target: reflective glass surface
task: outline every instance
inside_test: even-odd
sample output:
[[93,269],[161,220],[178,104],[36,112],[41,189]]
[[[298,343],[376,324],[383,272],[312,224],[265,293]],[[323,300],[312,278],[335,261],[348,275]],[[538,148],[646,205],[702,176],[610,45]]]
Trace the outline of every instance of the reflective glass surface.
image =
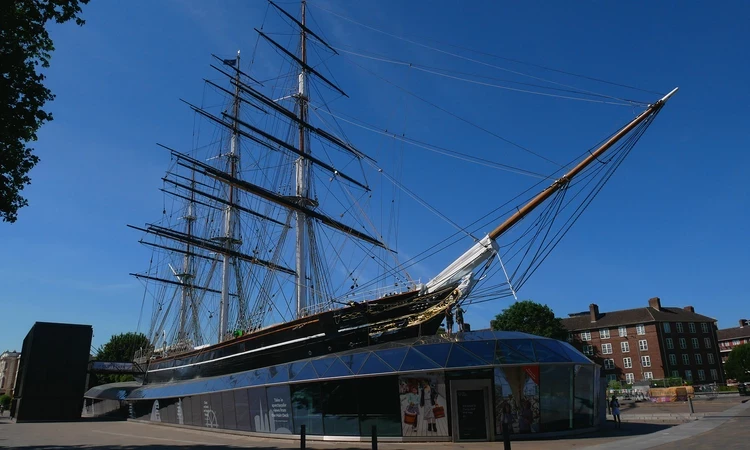
[[420,345],[415,347],[418,351],[437,363],[440,367],[445,367],[449,353],[453,344],[447,343],[441,343],[437,344]]
[[447,361],[447,367],[466,367],[486,365],[489,364],[473,355],[459,345],[453,345]]
[[393,368],[393,371],[398,371],[401,365],[408,350],[408,347],[398,347],[396,348],[375,351],[375,355],[376,354],[391,367]]
[[359,374],[367,374],[386,373],[393,372],[393,369],[389,366],[381,359],[374,353],[371,353],[368,359],[364,363],[362,367],[359,372]]
[[336,377],[349,376],[353,375],[349,368],[337,357],[330,366],[324,375],[324,377]]
[[454,344],[454,346],[460,346],[467,350],[474,355],[480,358],[488,364],[492,364],[493,362],[496,342],[493,340],[471,341]]
[[437,364],[414,348],[410,348],[401,366],[400,371],[409,371],[440,368]]

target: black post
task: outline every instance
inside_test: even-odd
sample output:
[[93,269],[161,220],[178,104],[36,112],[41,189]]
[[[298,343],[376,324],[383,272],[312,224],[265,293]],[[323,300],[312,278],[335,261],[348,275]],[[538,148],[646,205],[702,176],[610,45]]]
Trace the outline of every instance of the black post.
[[305,448],[306,450],[306,425],[302,424],[300,427],[300,449],[304,450]]
[[372,425],[372,450],[376,450],[378,449],[377,436],[377,429],[376,425]]

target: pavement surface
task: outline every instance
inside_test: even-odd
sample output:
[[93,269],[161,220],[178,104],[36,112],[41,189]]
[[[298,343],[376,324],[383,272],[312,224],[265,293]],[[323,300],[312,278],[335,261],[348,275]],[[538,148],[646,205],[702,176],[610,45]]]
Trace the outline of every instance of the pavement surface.
[[[0,420],[0,448],[21,449],[90,449],[151,450],[252,448],[266,450],[289,449],[299,448],[299,441],[254,437],[121,421],[104,421],[88,420],[66,423],[15,423],[8,420],[7,413]],[[542,449],[549,450],[576,448],[636,450],[655,447],[661,450],[719,448],[726,449],[747,448],[750,437],[750,403],[733,402],[713,416],[682,425],[641,423],[623,423],[621,429],[615,429],[610,421],[598,431],[583,435],[543,440],[513,442],[512,448],[516,450]],[[382,450],[430,450],[502,448],[502,442],[466,443],[388,443],[380,441],[378,447]],[[353,450],[372,448],[370,443],[351,443],[308,441],[307,448],[320,450],[331,449]]]

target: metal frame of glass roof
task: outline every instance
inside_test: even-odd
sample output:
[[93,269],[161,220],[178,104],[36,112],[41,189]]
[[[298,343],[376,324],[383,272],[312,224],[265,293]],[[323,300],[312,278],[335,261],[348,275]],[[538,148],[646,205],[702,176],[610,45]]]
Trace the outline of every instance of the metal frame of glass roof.
[[432,336],[382,344],[298,361],[221,376],[171,383],[145,385],[134,390],[127,396],[127,400],[140,400],[169,398],[278,384],[318,381],[343,378],[395,374],[412,372],[487,367],[501,365],[558,364],[596,364],[566,342],[519,332],[483,330],[456,334],[452,336]]

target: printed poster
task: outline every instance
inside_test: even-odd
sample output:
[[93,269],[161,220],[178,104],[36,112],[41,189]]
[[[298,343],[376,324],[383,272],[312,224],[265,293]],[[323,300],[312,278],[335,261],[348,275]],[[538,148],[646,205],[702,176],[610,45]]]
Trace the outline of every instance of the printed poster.
[[444,377],[442,373],[423,373],[425,374],[399,376],[399,386],[402,432],[403,437],[412,436],[424,437],[439,436],[449,436],[447,416],[448,415]]
[[494,368],[495,400],[495,429],[498,436],[502,435],[502,412],[506,406],[510,408],[511,425],[511,434],[535,433],[540,431],[539,376],[539,366],[535,365]]

